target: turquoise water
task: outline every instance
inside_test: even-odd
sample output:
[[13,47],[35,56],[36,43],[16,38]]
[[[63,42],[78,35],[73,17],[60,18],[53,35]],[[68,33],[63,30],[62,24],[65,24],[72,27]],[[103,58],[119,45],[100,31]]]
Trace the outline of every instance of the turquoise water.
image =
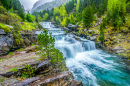
[[[95,44],[93,41],[90,41],[85,39],[79,38],[82,40],[80,41],[76,41],[78,40],[74,39],[75,36],[71,34],[65,35],[64,31],[61,30],[63,29],[57,28],[53,28],[53,25],[49,22],[44,22],[40,24],[51,32],[56,41],[55,44],[55,48],[59,49],[67,59],[66,60],[66,64],[69,69],[72,73],[74,77],[74,79],[78,81],[82,81],[84,86],[130,86],[130,70],[127,69],[125,64],[120,62],[119,63],[119,58],[115,56],[105,52],[101,50],[96,49]],[[38,30],[37,34],[41,33]]]

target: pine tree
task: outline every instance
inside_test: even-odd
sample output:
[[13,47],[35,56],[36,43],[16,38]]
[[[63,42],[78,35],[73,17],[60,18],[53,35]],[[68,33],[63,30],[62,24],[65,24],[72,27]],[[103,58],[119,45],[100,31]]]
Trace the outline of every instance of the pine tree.
[[93,23],[94,17],[94,15],[93,10],[91,6],[89,6],[85,8],[83,12],[83,19],[84,27],[88,28],[89,30],[89,26],[90,28],[92,21]]

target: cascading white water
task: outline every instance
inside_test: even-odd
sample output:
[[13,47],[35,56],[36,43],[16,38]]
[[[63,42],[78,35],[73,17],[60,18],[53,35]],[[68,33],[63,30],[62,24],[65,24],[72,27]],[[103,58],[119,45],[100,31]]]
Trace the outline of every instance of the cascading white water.
[[[40,23],[43,27],[49,30],[49,32],[51,32],[56,41],[55,42],[55,48],[59,49],[67,59],[66,60],[66,64],[70,71],[73,73],[74,77],[75,80],[82,81],[84,85],[85,86],[130,86],[130,71],[126,71],[125,65],[121,63],[118,63],[117,57],[104,52],[101,50],[97,50],[95,46],[95,42],[84,39],[71,34],[65,35],[64,35],[65,33],[59,28],[52,28],[55,26],[50,23],[52,22],[42,22],[44,23]],[[42,32],[38,31],[37,34],[39,34]],[[77,38],[81,40],[77,40],[74,38]]]

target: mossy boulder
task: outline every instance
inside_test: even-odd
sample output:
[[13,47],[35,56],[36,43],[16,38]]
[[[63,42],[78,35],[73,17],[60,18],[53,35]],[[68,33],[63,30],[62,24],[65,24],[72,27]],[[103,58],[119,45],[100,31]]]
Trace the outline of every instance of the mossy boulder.
[[7,33],[11,32],[11,29],[13,29],[9,27],[4,24],[0,23],[0,29],[5,30],[3,31]]

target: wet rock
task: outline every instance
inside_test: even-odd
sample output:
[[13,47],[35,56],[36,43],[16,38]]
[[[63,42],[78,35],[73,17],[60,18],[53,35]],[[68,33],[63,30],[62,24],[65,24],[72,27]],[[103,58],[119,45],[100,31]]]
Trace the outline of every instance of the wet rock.
[[46,60],[38,64],[37,69],[38,70],[40,70],[48,68],[50,65],[50,60]]
[[[53,74],[49,76],[44,77],[39,80],[34,82],[35,83],[29,84],[32,86],[39,86],[37,85],[44,86],[55,86],[53,85],[57,86],[64,86],[68,81],[72,79],[71,75],[72,76],[73,75],[69,72],[66,71],[58,74]],[[68,85],[71,86],[83,86],[81,85]],[[63,85],[61,85],[61,84],[62,84]]]
[[93,37],[90,37],[91,42],[92,41],[96,41],[97,37],[95,36],[91,36]]
[[89,36],[88,34],[87,39],[90,40],[90,35]]
[[91,34],[92,34],[93,30],[88,30],[88,33]]
[[98,48],[104,49],[103,48],[101,41],[99,41],[99,43],[98,41],[96,45],[97,47]]
[[39,77],[31,77],[33,78],[29,78],[23,81],[10,85],[8,86],[27,86],[35,81],[39,80],[41,78]]
[[76,25],[70,24],[66,27],[73,31],[77,31],[77,27],[79,26]]
[[3,31],[5,30],[0,29],[0,35],[5,35],[7,34]]
[[121,47],[114,47],[112,50],[113,52],[117,54],[125,52],[123,51],[125,50]]

